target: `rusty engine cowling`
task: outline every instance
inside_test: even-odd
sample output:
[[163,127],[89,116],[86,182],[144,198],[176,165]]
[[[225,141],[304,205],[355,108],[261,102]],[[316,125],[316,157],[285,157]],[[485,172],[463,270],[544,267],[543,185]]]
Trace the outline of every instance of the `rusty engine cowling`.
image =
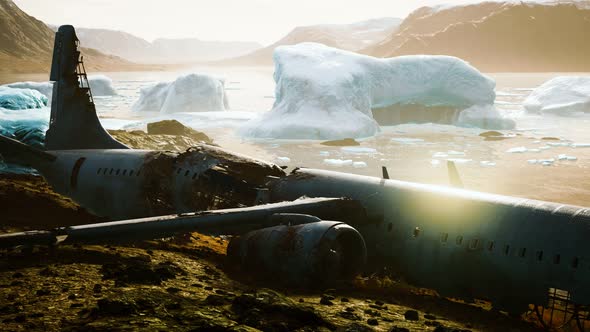
[[318,282],[322,283],[340,279],[352,278],[363,267],[366,260],[366,246],[363,238],[358,231],[346,223],[334,221],[322,221],[315,217],[299,214],[295,221],[285,225],[266,228],[244,234],[231,240],[227,249],[228,258],[234,263],[251,272],[265,274],[289,283],[304,284]]

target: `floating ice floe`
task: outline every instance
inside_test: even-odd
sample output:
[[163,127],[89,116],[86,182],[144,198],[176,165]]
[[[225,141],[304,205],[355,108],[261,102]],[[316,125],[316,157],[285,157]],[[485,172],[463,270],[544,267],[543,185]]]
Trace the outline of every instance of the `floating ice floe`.
[[345,51],[315,43],[304,43],[295,45],[277,47],[274,53],[275,102],[271,111],[245,125],[240,132],[250,137],[296,139],[334,139],[367,137],[375,135],[379,130],[377,111],[385,117],[398,123],[427,122],[439,122],[474,126],[501,125],[501,129],[514,126],[514,122],[503,118],[493,107],[495,82],[461,59],[448,56],[404,56],[387,59],[381,59]]
[[356,161],[358,162],[353,162],[352,166],[355,168],[366,168],[367,166],[367,164],[365,162],[361,161]]
[[321,156],[329,156],[330,154],[330,152],[326,151],[320,151],[319,154]]
[[342,147],[341,150],[342,151],[346,153],[355,154],[373,154],[377,152],[377,150],[373,148],[363,147]]
[[538,153],[546,149],[536,148],[532,148],[530,149],[523,146],[519,147],[517,147],[511,148],[506,151],[508,153],[525,153],[527,152]]
[[496,166],[496,162],[488,161],[480,161],[480,165],[484,167],[492,167]]
[[577,159],[577,157],[564,154],[559,154],[557,157],[558,160],[563,161],[576,161]]
[[394,142],[404,144],[411,144],[420,143],[425,141],[424,139],[416,138],[398,137],[394,137],[396,138],[391,138],[391,141]]
[[464,156],[466,155],[465,152],[452,150],[450,150],[447,152],[449,156]]
[[570,145],[573,147],[576,148],[585,148],[590,147],[590,143],[574,143]]
[[553,147],[566,147],[571,146],[571,143],[567,142],[548,142],[547,145]]
[[436,159],[432,159],[430,162],[430,163],[432,166],[436,166],[440,165],[440,160]]
[[462,164],[469,163],[473,161],[472,159],[458,158],[448,158],[447,161],[450,161],[458,164]]
[[538,113],[548,113],[560,115],[568,115],[581,112],[590,112],[590,77],[586,76],[558,76],[544,83],[533,91],[526,99],[523,104],[524,108],[529,112]]
[[138,112],[153,112],[166,113],[189,112],[206,112],[225,111],[228,107],[228,103],[224,88],[224,80],[212,76],[201,74],[190,74],[178,77],[174,82],[163,82],[140,89],[140,98],[133,104],[132,109]]
[[288,157],[277,157],[276,160],[277,162],[282,163],[290,163],[291,161],[292,160]]
[[433,154],[432,158],[447,158],[449,155],[447,153],[441,152],[435,152],[437,153]]
[[526,161],[530,164],[539,164],[545,166],[552,166],[555,161],[554,157],[549,159],[531,159]]
[[351,160],[333,159],[324,159],[324,164],[331,166],[340,167],[345,166],[349,166],[353,165],[353,161]]

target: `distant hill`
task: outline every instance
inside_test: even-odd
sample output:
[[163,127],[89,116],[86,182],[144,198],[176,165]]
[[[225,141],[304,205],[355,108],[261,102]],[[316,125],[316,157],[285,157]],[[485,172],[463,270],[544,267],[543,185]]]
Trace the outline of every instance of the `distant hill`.
[[362,53],[380,57],[388,57],[415,54],[442,54],[460,57],[483,71],[590,71],[590,11],[585,3],[571,4],[553,4],[484,2],[479,4],[463,6],[431,8],[427,7],[420,8],[409,15],[400,26],[398,30],[380,42],[362,50]]
[[[54,32],[44,23],[25,13],[11,0],[0,0],[0,73],[32,73],[49,72],[54,44]],[[119,57],[108,55],[96,50],[88,48],[82,48],[82,54],[84,55],[86,68],[90,71],[107,71],[116,70],[149,69]]]
[[303,42],[315,42],[324,44],[333,47],[353,51],[357,51],[366,47],[382,39],[391,34],[395,31],[402,20],[398,18],[381,18],[349,24],[331,24],[297,27],[280,40],[267,47],[258,50],[244,56],[224,61],[224,63],[229,64],[260,65],[273,65],[272,55],[275,48],[282,45],[291,45]]
[[[262,47],[260,43],[252,42],[228,41],[205,41],[194,38],[178,39],[156,39],[152,44],[146,40],[126,32],[106,29],[82,28],[77,28],[77,34],[82,44],[108,54],[116,55],[135,62],[142,63],[174,64],[191,63],[218,60],[240,56],[251,52]],[[54,31],[57,27],[49,25]]]

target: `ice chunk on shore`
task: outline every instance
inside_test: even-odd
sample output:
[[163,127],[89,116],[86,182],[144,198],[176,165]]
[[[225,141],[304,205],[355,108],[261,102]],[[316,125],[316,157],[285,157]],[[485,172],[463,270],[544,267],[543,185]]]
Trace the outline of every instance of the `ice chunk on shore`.
[[225,111],[228,106],[227,98],[224,88],[224,80],[207,75],[201,74],[189,74],[178,77],[174,82],[163,82],[140,89],[140,98],[133,104],[132,109],[138,112],[153,112],[166,113],[189,112],[202,112]]
[[29,89],[13,88],[4,86],[0,86],[0,107],[5,109],[14,110],[36,109],[47,106],[48,98],[36,90]]
[[[250,137],[296,139],[340,139],[348,137],[358,138],[375,135],[379,131],[379,127],[373,115],[377,110],[389,118],[397,118],[398,123],[425,122],[455,123],[456,113],[476,105],[493,105],[495,98],[495,82],[461,59],[448,56],[404,56],[386,59],[381,59],[345,51],[314,43],[303,43],[295,45],[277,47],[274,53],[275,70],[274,77],[276,84],[274,105],[271,111],[245,125],[242,129],[242,134]],[[461,123],[475,126],[492,124],[493,121],[481,120],[500,116],[496,113],[487,115],[490,108],[483,108],[478,111],[471,110],[472,116],[465,116]],[[450,110],[451,115],[443,114]]]
[[523,104],[524,107],[527,111],[535,113],[549,113],[561,115],[568,115],[581,112],[590,112],[590,76],[558,76],[544,83],[533,91],[526,99]]

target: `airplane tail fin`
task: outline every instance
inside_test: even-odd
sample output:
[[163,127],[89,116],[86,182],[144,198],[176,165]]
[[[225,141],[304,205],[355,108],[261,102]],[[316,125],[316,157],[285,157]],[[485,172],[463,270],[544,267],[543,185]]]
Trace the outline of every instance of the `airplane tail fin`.
[[80,54],[79,43],[74,27],[70,25],[64,25],[56,32],[50,80],[54,81],[50,123],[46,135],[45,147],[49,150],[95,149],[127,149],[127,147],[110,136],[99,122],[83,62]]
[[43,163],[55,161],[56,157],[53,154],[40,150],[10,138],[0,135],[0,154],[5,161],[23,166],[30,166],[36,168]]

